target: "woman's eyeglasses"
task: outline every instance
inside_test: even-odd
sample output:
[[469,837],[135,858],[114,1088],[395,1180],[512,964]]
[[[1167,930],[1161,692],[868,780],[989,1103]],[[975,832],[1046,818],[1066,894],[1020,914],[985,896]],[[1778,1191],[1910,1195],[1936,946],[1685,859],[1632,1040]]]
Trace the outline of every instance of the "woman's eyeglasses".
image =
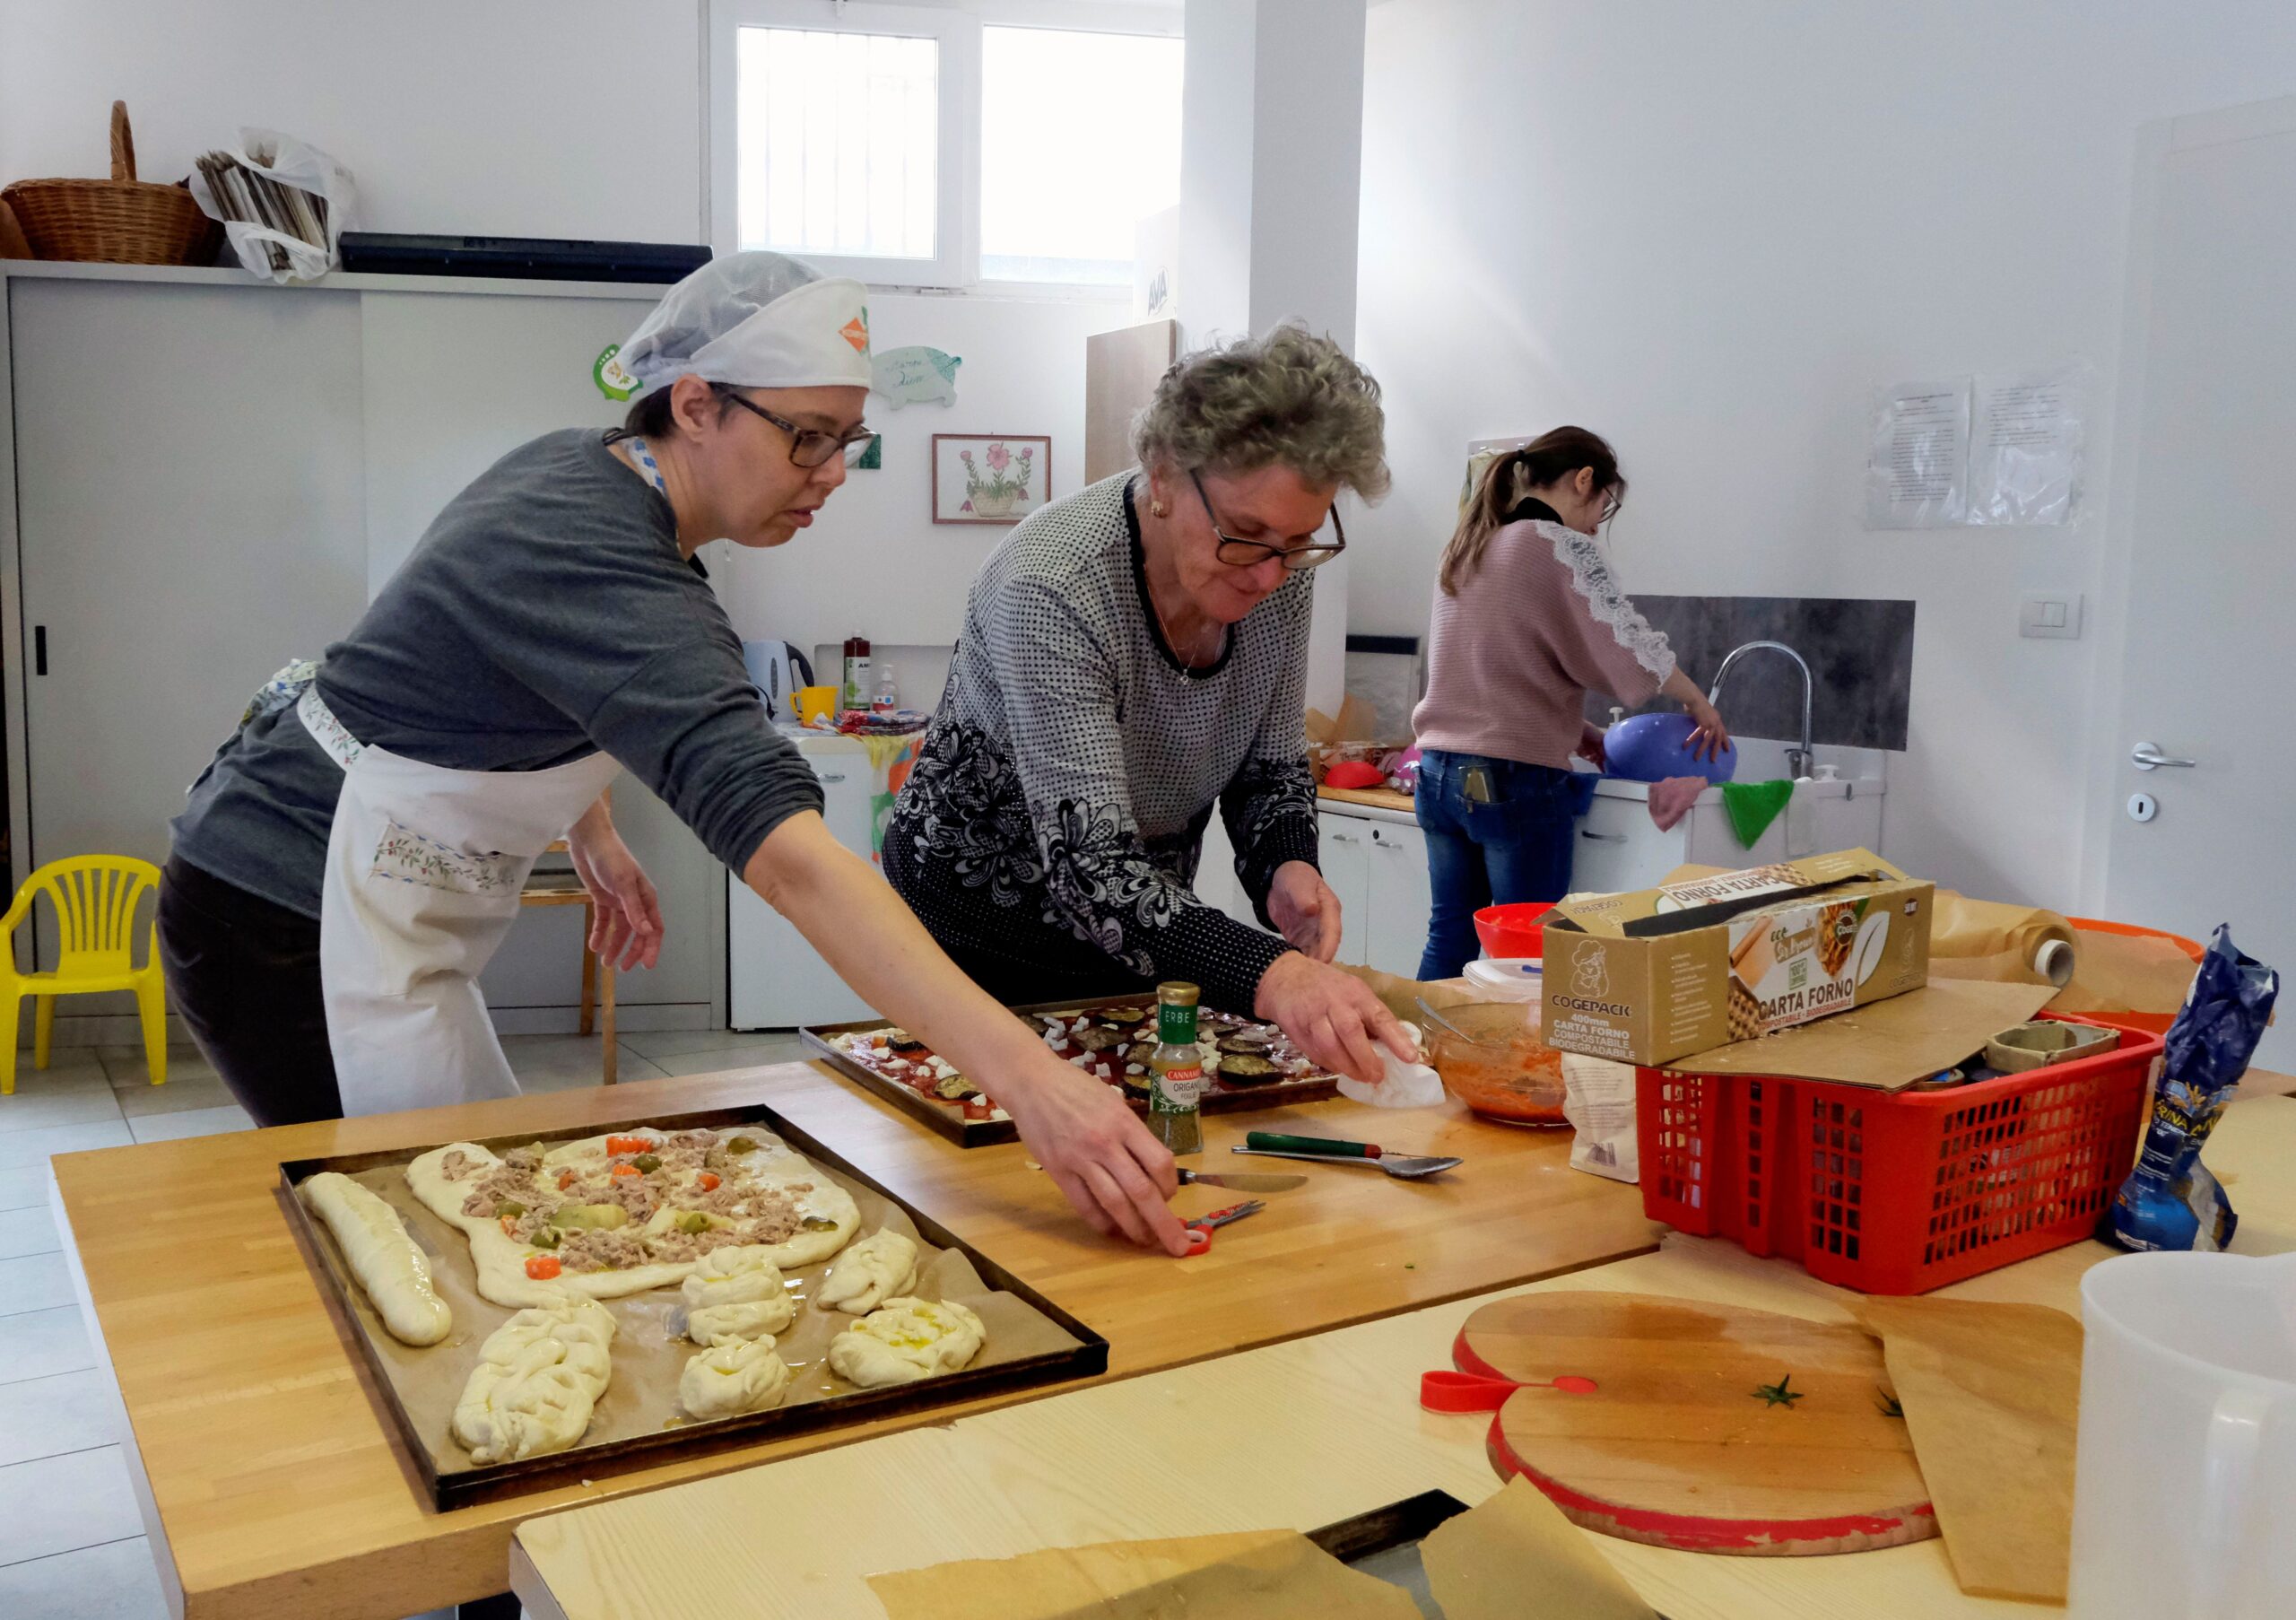
[[1335,503],[1328,516],[1335,540],[1286,547],[1231,536],[1222,529],[1198,475],[1192,470],[1189,475],[1218,538],[1216,554],[1222,562],[1242,569],[1256,566],[1272,558],[1280,559],[1287,573],[1300,571],[1320,566],[1346,549],[1346,541]]
[[841,434],[804,428],[780,416],[721,384],[717,390],[720,396],[746,409],[790,436],[789,457],[793,464],[804,468],[817,468],[841,453],[848,456],[865,446],[875,434],[864,425]]

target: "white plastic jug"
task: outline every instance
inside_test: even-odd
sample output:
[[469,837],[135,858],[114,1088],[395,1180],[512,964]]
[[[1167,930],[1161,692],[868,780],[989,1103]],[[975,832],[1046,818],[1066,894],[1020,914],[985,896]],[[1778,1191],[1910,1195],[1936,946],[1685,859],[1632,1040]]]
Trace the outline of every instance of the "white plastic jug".
[[2095,1265],[2083,1277],[2083,1354],[2068,1608],[2071,1620],[2286,1620],[2296,1614],[2296,1252],[2263,1259],[2213,1253],[2143,1253]]

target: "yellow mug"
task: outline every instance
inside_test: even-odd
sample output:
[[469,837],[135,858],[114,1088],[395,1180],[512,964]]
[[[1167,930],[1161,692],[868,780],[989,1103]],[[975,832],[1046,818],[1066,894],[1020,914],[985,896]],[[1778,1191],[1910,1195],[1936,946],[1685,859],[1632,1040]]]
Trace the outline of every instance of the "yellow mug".
[[809,725],[834,721],[839,689],[833,685],[817,684],[798,688],[795,693],[801,722]]

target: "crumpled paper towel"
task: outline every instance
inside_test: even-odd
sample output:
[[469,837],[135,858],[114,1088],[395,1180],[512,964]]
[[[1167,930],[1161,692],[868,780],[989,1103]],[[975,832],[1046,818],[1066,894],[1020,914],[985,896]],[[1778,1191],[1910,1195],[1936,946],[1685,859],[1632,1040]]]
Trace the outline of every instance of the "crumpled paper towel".
[[[1378,1049],[1385,1069],[1380,1083],[1370,1086],[1344,1076],[1337,1080],[1337,1091],[1350,1100],[1386,1108],[1419,1108],[1441,1103],[1446,1096],[1440,1079],[1434,1068],[1422,1062],[1400,1059],[1383,1045]],[[1415,1052],[1424,1053],[1420,1032],[1415,1024],[1402,1023]]]

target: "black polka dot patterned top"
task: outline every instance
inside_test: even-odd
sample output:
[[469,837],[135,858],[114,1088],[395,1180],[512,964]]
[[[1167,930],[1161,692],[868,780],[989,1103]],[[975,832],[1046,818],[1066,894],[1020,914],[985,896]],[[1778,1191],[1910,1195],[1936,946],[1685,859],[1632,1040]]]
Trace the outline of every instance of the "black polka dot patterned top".
[[1313,576],[1297,573],[1233,627],[1216,663],[1189,670],[1165,643],[1149,601],[1130,473],[1103,480],[1030,515],[994,553],[972,584],[947,687],[883,841],[886,875],[934,935],[984,986],[1008,1001],[1042,1000],[1152,979],[1192,980],[1212,1005],[1248,1014],[1259,979],[1286,945],[1198,901],[1191,888],[1215,800],[1237,854],[1237,874],[1262,917],[1272,876],[1286,861],[1317,862],[1317,806],[1302,726]]

